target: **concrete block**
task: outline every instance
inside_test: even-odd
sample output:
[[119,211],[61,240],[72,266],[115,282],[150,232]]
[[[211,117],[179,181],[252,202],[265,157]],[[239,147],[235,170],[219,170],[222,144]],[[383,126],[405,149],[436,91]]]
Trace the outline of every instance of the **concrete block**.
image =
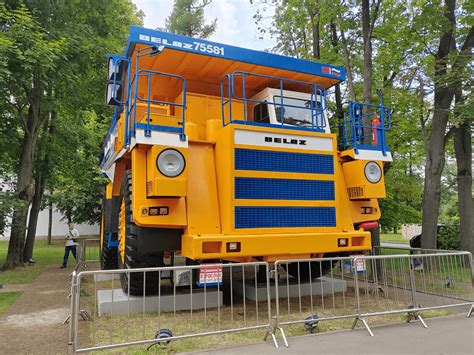
[[[223,305],[223,293],[220,289],[218,294],[217,289],[207,288],[205,295],[204,289],[193,289],[191,297],[189,288],[183,290],[177,289],[174,296],[172,288],[166,292],[164,287],[161,292],[161,296],[155,295],[149,295],[145,297],[139,296],[129,296],[120,289],[108,290],[99,290],[97,296],[99,317],[106,314],[121,315],[129,313],[142,313],[144,308],[146,313],[157,313],[160,308],[160,313],[169,312],[187,310],[191,310],[191,299],[192,297],[192,309],[197,310],[207,308],[215,308]],[[175,301],[172,300],[175,296]]]
[[96,282],[107,281],[111,281],[113,277],[114,280],[119,280],[120,278],[120,274],[94,274],[94,281]]
[[[347,292],[347,285],[346,281],[322,276],[317,279],[313,279],[311,283],[307,282],[303,283],[299,287],[296,279],[290,277],[288,284],[286,278],[279,280],[278,290],[280,299],[288,297],[299,297],[299,295],[304,296],[338,293]],[[257,284],[256,288],[254,280],[246,280],[244,288],[243,281],[235,281],[233,284],[233,291],[243,297],[245,292],[245,298],[254,301],[264,301],[267,299],[266,286],[265,284]],[[270,298],[275,300],[275,287],[274,280],[270,280]]]

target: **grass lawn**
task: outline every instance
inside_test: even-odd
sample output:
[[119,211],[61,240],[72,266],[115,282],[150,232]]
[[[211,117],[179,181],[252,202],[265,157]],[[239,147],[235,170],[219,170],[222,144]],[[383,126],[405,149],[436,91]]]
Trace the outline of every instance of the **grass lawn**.
[[[36,261],[36,266],[27,266],[13,270],[5,271],[0,271],[0,284],[20,284],[29,283],[35,280],[40,274],[44,267],[52,265],[61,265],[64,251],[64,241],[60,240],[54,240],[52,245],[47,245],[47,240],[39,240],[35,242],[33,257]],[[8,248],[8,241],[0,241],[0,263],[3,263],[6,257]]]
[[401,233],[395,234],[391,233],[387,233],[383,234],[383,232],[380,236],[381,241],[392,242],[399,242],[408,243],[409,241],[403,238]]
[[17,299],[21,294],[21,292],[3,292],[1,293],[0,294],[0,315],[2,315]]

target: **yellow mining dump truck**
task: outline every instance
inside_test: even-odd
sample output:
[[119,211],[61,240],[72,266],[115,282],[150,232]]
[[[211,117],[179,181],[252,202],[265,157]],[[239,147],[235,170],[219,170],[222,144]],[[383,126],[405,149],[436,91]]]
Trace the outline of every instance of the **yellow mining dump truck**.
[[[331,113],[326,100],[330,88],[345,80],[345,68],[210,42],[138,27],[132,27],[125,55],[109,55],[107,93],[107,104],[115,107],[112,124],[106,137],[100,167],[109,181],[105,189],[102,207],[101,234],[102,268],[137,268],[163,265],[164,256],[181,255],[189,262],[238,262],[256,260],[296,259],[359,253],[371,249],[371,229],[377,229],[380,211],[377,199],[385,197],[383,165],[392,159],[385,141],[385,131],[390,127],[390,112],[383,104],[371,105],[348,102],[339,139],[330,129]],[[157,277],[147,277],[143,286],[143,275],[122,278],[122,287],[134,294],[157,284]],[[317,277],[329,269],[304,265],[300,268],[301,278]],[[290,267],[288,272],[294,275],[297,270]]]

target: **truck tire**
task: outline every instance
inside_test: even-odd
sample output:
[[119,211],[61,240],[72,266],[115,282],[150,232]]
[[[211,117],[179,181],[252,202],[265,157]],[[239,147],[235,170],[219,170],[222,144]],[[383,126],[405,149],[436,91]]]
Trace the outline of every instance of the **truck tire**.
[[110,270],[118,268],[117,257],[117,247],[108,248],[108,236],[111,229],[110,227],[111,215],[113,212],[111,208],[111,200],[107,200],[105,196],[105,190],[104,195],[102,201],[102,208],[100,228],[100,235],[101,251],[100,255],[101,269],[104,270]]
[[[132,184],[130,171],[125,172],[121,187],[118,223],[119,224],[118,233],[119,246],[118,247],[118,265],[120,269],[129,269],[151,267],[159,267],[164,265],[163,260],[164,253],[158,253],[144,254],[139,252],[137,248],[137,240],[139,237],[141,228],[136,225],[133,220],[132,207]],[[129,295],[158,294],[159,274],[156,270],[155,272],[139,272],[121,273],[120,276],[122,290]]]
[[[295,278],[299,277],[300,281],[308,281],[312,279],[318,278],[330,272],[332,268],[336,265],[336,262],[326,261],[320,262],[296,262],[288,264],[283,264],[284,267],[289,275]],[[298,268],[298,263],[299,265],[299,271]]]

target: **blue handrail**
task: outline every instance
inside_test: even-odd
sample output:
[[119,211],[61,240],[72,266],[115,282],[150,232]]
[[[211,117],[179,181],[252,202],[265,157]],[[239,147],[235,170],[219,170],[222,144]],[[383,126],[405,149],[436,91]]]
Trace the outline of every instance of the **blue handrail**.
[[[180,139],[185,140],[185,121],[186,99],[186,80],[183,76],[147,69],[139,69],[139,57],[159,54],[154,46],[141,49],[137,53],[135,63],[135,74],[130,81],[130,69],[128,75],[127,106],[125,128],[125,141],[127,145],[130,144],[131,137],[136,137],[136,127],[142,128],[144,126],[145,136],[151,136],[151,130],[171,131],[167,128],[173,128],[173,131],[180,134]],[[183,95],[181,103],[158,100],[151,99],[151,82],[152,78],[158,76],[164,76],[176,79],[182,82],[182,89]],[[174,107],[182,107],[181,120],[178,124],[181,128],[154,125],[150,124],[151,104],[168,105]],[[137,117],[137,101],[147,103],[147,119],[145,125],[138,125],[136,121]],[[138,92],[140,78],[147,77],[147,98],[141,97]]]
[[[130,104],[127,111],[127,124],[126,128],[128,132],[127,134],[128,144],[130,141],[130,137],[135,137],[137,125],[137,106],[138,102],[143,102],[147,104],[146,119],[146,124],[139,127],[145,127],[145,136],[150,137],[152,130],[158,130],[169,131],[165,126],[158,126],[150,123],[151,113],[151,104],[166,105],[174,107],[181,107],[181,121],[177,123],[180,127],[172,130],[180,134],[180,138],[184,140],[185,136],[184,132],[185,128],[186,94],[186,79],[179,75],[171,74],[154,70],[140,69],[135,74],[129,86],[132,99],[130,100]],[[157,76],[164,76],[177,79],[182,82],[182,89],[183,95],[182,102],[178,103],[169,101],[151,99],[151,80]],[[138,92],[139,82],[141,78],[146,78],[147,82],[147,97],[141,97]],[[156,92],[156,87],[154,91]]]
[[[380,150],[385,157],[389,149],[386,143],[386,137],[385,132],[391,129],[391,110],[385,106],[383,96],[379,90],[378,92],[380,99],[379,105],[348,101],[348,109],[344,112],[343,131],[343,140],[345,149],[353,149],[357,154],[359,149]],[[369,118],[371,119],[371,125],[363,124]],[[376,118],[381,122],[375,122]]]
[[[282,128],[289,128],[285,124],[284,111],[284,107],[303,109],[311,111],[311,126],[306,129],[320,131],[324,131],[326,124],[324,117],[324,112],[326,109],[326,93],[324,87],[313,83],[271,76],[240,71],[236,71],[231,74],[226,74],[221,80],[220,85],[222,112],[222,118],[223,126],[233,122],[237,122],[241,123],[242,119],[234,119],[232,115],[232,100],[242,101],[244,105],[243,123],[248,123],[247,112],[247,107],[248,103],[262,103],[280,107],[280,120]],[[280,93],[279,98],[279,102],[252,99],[247,97],[246,89],[247,87],[246,79],[250,77],[259,77],[278,81]],[[284,103],[284,84],[289,84],[308,85],[311,89],[310,107],[301,106]],[[242,88],[242,92],[241,96],[238,95],[235,86],[237,78],[241,78]],[[229,121],[226,120],[225,110],[228,105],[229,111]],[[321,103],[316,99],[321,96]],[[227,95],[225,95],[225,89],[227,86]]]

